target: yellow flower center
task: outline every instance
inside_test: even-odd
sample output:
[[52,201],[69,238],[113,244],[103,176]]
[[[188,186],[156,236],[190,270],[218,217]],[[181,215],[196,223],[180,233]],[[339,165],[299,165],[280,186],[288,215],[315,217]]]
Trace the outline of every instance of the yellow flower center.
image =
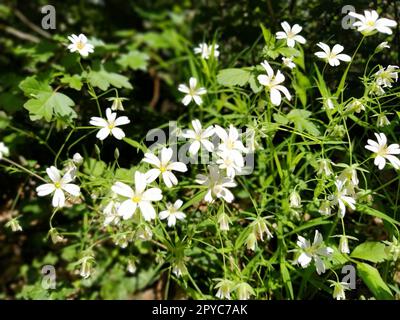
[[367,21],[367,25],[371,27],[375,26],[375,21],[371,20],[369,21]]
[[61,186],[60,182],[55,182],[54,184],[57,189],[61,188]]
[[85,45],[83,42],[79,41],[76,45],[78,49],[79,50],[80,50],[84,49]]
[[165,166],[160,166],[160,170],[162,174],[164,172],[168,170],[167,169]]
[[111,131],[115,126],[114,122],[109,122],[108,127]]
[[139,196],[134,196],[133,198],[132,196],[132,201],[136,203],[140,202],[141,201],[141,197]]

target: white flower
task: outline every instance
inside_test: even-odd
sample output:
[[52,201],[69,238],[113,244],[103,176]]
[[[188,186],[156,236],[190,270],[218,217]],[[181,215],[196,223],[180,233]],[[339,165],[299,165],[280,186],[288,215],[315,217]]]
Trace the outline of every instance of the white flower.
[[197,54],[201,54],[201,57],[204,59],[209,59],[210,56],[214,56],[216,58],[220,55],[219,50],[218,52],[219,44],[209,45],[206,43],[201,43],[194,49],[194,53]]
[[374,75],[377,86],[378,85],[385,88],[387,87],[391,88],[393,82],[397,82],[398,78],[398,72],[399,67],[397,66],[389,65],[385,68],[387,69],[380,67],[380,68]]
[[254,290],[253,289],[249,284],[245,282],[241,282],[236,286],[236,290],[237,298],[240,300],[247,300],[251,297],[250,296],[255,294]]
[[346,211],[346,206],[348,206],[353,210],[355,210],[355,205],[356,201],[353,197],[349,195],[349,190],[345,187],[346,181],[338,179],[335,183],[337,189],[335,193],[332,198],[332,204],[334,205],[338,205],[339,207],[339,211],[338,213],[340,218],[344,218]]
[[163,211],[162,210],[159,214],[160,219],[163,220],[167,218],[168,218],[168,226],[171,227],[175,225],[177,219],[179,220],[183,220],[186,216],[183,212],[179,211],[179,210],[183,203],[182,200],[178,199],[174,204],[168,203],[167,206],[167,210]]
[[350,254],[350,250],[348,244],[348,240],[346,236],[344,235],[343,234],[340,238],[339,245],[339,251],[342,253]]
[[117,114],[112,112],[110,108],[106,108],[106,119],[98,117],[91,117],[90,124],[97,127],[101,127],[96,136],[98,139],[102,140],[106,139],[109,135],[113,135],[116,139],[120,140],[124,138],[125,134],[122,129],[117,127],[123,125],[130,123],[130,121],[127,116],[118,117],[117,119]]
[[349,185],[353,186],[353,187],[358,185],[359,184],[359,180],[357,174],[357,164],[350,165],[340,164],[340,166],[345,167],[338,177],[338,180],[343,182],[344,185]]
[[187,129],[182,133],[182,137],[193,140],[192,141],[189,148],[189,154],[193,155],[197,154],[202,144],[207,151],[212,152],[214,149],[214,145],[208,140],[214,133],[214,129],[212,125],[205,129],[202,129],[202,126],[199,120],[196,119],[192,121],[192,126],[194,130]]
[[301,202],[301,198],[298,192],[294,191],[289,195],[290,208],[300,208],[302,207]]
[[11,228],[12,232],[18,232],[23,230],[17,218],[13,218],[5,224],[5,227]]
[[218,125],[215,125],[215,132],[220,139],[221,139],[221,143],[218,145],[218,149],[222,151],[237,151],[241,156],[241,152],[245,153],[249,151],[245,148],[240,138],[240,136],[238,130],[232,125],[230,125],[228,130],[223,129],[223,128]]
[[341,54],[340,52],[342,52],[344,48],[344,47],[339,44],[335,44],[331,50],[329,46],[324,43],[320,42],[316,45],[319,47],[323,50],[315,53],[316,56],[326,61],[332,66],[339,66],[340,64],[340,60],[346,62],[347,62],[351,61],[351,57],[345,54]]
[[226,170],[226,175],[230,178],[234,178],[236,174],[241,173],[242,169],[244,165],[243,157],[237,157],[232,151],[224,150],[226,151],[221,151],[217,152],[217,154],[219,158],[216,160],[216,164],[219,165],[220,170]]
[[255,235],[262,241],[264,241],[263,235],[266,234],[268,240],[274,237],[268,228],[264,217],[258,217],[258,218],[254,220],[252,224]]
[[386,115],[383,113],[381,113],[377,115],[377,127],[382,127],[390,125],[390,122]]
[[283,64],[289,68],[292,69],[296,67],[296,65],[293,61],[293,57],[292,56],[290,57],[282,57]]
[[385,133],[375,133],[376,139],[377,137],[377,142],[370,139],[366,140],[368,144],[364,147],[374,153],[375,158],[374,163],[381,170],[385,167],[387,159],[392,165],[396,169],[400,169],[400,161],[395,155],[400,154],[400,148],[399,144],[392,144],[387,147],[387,139]]
[[205,176],[200,174],[196,176],[196,183],[207,186],[208,187],[208,191],[205,196],[204,200],[207,202],[213,202],[213,195],[219,198],[223,198],[226,202],[231,203],[234,198],[233,194],[230,192],[228,188],[236,187],[236,183],[230,178],[222,176],[219,170],[216,166],[212,165],[213,166],[209,166],[209,175]]
[[288,100],[291,100],[291,96],[287,88],[279,84],[284,82],[285,78],[283,74],[278,70],[275,76],[273,69],[265,59],[261,64],[268,74],[263,74],[256,76],[260,84],[265,86],[269,89],[270,93],[270,98],[273,105],[280,105],[281,101],[281,92],[285,95]]
[[182,99],[182,103],[186,106],[193,100],[197,105],[201,105],[203,101],[201,97],[199,96],[204,94],[207,92],[205,88],[201,87],[197,89],[197,79],[193,77],[192,76],[189,80],[189,88],[188,86],[184,84],[180,84],[178,88],[179,91],[184,93],[186,94],[184,98]]
[[390,49],[390,46],[389,46],[387,41],[383,41],[385,42],[380,43],[375,50],[375,52],[379,52],[386,48]]
[[73,156],[72,161],[73,159],[74,164],[78,165],[78,166],[82,164],[84,159],[83,158],[79,153],[75,153]]
[[123,106],[122,101],[127,100],[128,100],[127,98],[119,97],[111,97],[107,98],[108,101],[112,101],[112,105],[111,108],[113,111],[117,110],[124,111],[124,107]]
[[301,265],[302,268],[306,268],[311,262],[313,259],[315,264],[318,275],[325,272],[325,266],[321,258],[321,256],[329,257],[333,252],[333,249],[329,247],[325,247],[323,244],[323,239],[321,234],[316,229],[313,244],[311,245],[309,240],[306,240],[303,236],[298,236],[297,244],[301,249],[301,253],[296,262]]
[[118,214],[123,217],[124,220],[131,218],[135,212],[138,206],[146,222],[156,218],[156,213],[154,208],[151,202],[158,201],[162,199],[162,194],[160,188],[151,188],[146,191],[146,179],[145,175],[137,171],[135,173],[135,191],[129,186],[124,183],[120,182],[116,182],[112,187],[112,191],[117,194],[128,199],[121,203],[118,209]]
[[327,280],[332,284],[329,286],[334,287],[333,292],[333,298],[337,300],[345,300],[346,298],[345,294],[345,290],[349,290],[350,288],[349,284],[345,282],[336,282],[331,280]]
[[129,259],[127,266],[127,271],[132,274],[135,274],[137,270],[137,267],[134,259]]
[[361,111],[365,111],[365,107],[361,101],[357,99],[354,100],[346,106],[346,110],[352,112],[360,113]]
[[146,162],[156,167],[156,168],[150,170],[145,174],[148,184],[155,180],[161,175],[163,181],[168,188],[178,184],[178,181],[176,177],[171,171],[185,172],[187,171],[187,167],[184,163],[180,162],[172,162],[173,150],[170,148],[163,147],[160,152],[160,156],[158,157],[151,153],[145,153],[142,161]]
[[220,226],[220,230],[223,231],[227,231],[229,230],[229,226],[230,220],[228,215],[224,212],[222,212],[218,217],[218,222]]
[[286,39],[287,45],[289,47],[293,47],[295,46],[295,42],[299,42],[301,44],[305,44],[306,42],[305,38],[299,35],[297,35],[301,32],[302,28],[300,25],[296,24],[292,27],[285,21],[281,23],[281,25],[284,30],[285,31],[280,31],[276,33],[276,38],[279,39]]
[[65,196],[64,191],[73,196],[79,196],[80,192],[80,187],[76,185],[71,183],[73,179],[69,171],[62,178],[59,171],[56,167],[52,166],[46,169],[47,174],[52,182],[41,185],[35,189],[40,197],[48,195],[54,192],[52,203],[53,207],[57,207],[60,208],[64,206],[65,202]]
[[71,51],[69,52],[74,52],[78,51],[81,56],[86,57],[90,54],[88,53],[93,53],[94,51],[94,46],[88,42],[87,37],[83,34],[79,34],[81,35],[77,36],[74,34],[70,35],[72,36],[68,36],[68,38],[72,43],[67,48]]
[[331,168],[331,164],[332,164],[331,160],[327,159],[319,159],[318,161],[319,167],[317,173],[317,175],[324,175],[328,177],[329,176],[333,173]]
[[231,298],[230,294],[234,286],[234,284],[231,280],[225,279],[216,279],[220,281],[213,287],[218,290],[216,294],[216,297],[220,299],[226,299],[230,300]]
[[0,142],[0,161],[3,157],[4,156],[8,156],[9,154],[9,148],[6,146],[5,145],[3,142]]
[[319,209],[319,213],[322,215],[330,215],[331,213],[331,206],[330,201],[326,200],[324,200],[321,204]]
[[120,220],[120,216],[118,214],[118,209],[121,203],[115,200],[111,200],[104,208],[103,211],[104,216],[105,214],[105,219],[103,225],[106,226],[110,225],[111,224],[117,225],[118,224]]
[[188,272],[187,268],[183,260],[182,259],[178,261],[174,264],[172,271],[177,277],[181,277],[182,275],[186,275]]
[[358,28],[357,30],[363,34],[363,35],[368,36],[374,34],[378,32],[388,34],[392,34],[391,27],[394,27],[398,24],[393,20],[385,18],[379,18],[378,13],[374,10],[371,11],[365,10],[364,15],[358,14],[354,12],[349,12],[349,15],[360,20],[355,22],[354,21],[353,26]]
[[251,232],[248,236],[246,240],[246,246],[247,250],[255,251],[257,246],[257,237],[255,233]]

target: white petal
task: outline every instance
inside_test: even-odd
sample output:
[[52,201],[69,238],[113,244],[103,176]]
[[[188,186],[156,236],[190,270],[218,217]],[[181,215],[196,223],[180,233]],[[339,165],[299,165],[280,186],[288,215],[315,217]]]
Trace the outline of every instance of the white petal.
[[38,193],[38,196],[45,196],[51,193],[56,189],[54,185],[49,183],[50,184],[45,184],[41,185],[36,188],[36,192]]
[[124,220],[126,220],[132,217],[135,212],[136,208],[137,208],[137,204],[130,199],[129,199],[121,203],[118,209],[118,215],[122,216]]
[[64,190],[73,196],[79,196],[80,194],[80,187],[74,184],[64,184],[62,187],[63,191]]
[[58,169],[54,166],[50,166],[52,167],[46,169],[47,174],[52,181],[55,182],[59,182],[61,179],[60,173]]
[[150,202],[146,201],[141,201],[140,200],[139,205],[142,215],[146,221],[149,221],[156,218],[156,214],[155,210]]
[[150,188],[143,193],[142,197],[143,201],[160,201],[162,198],[162,193],[160,189],[158,188]]
[[64,192],[60,189],[56,189],[53,196],[52,203],[53,207],[58,207],[60,208],[64,206],[65,202],[65,197]]
[[129,118],[125,116],[121,116],[123,117],[118,117],[115,121],[115,123],[114,121],[115,126],[126,125],[124,124],[129,124],[130,122]]
[[167,167],[167,170],[170,170],[182,172],[186,172],[188,170],[186,164],[185,164],[181,162],[172,162],[174,163],[170,163]]
[[116,182],[111,188],[113,192],[117,194],[128,198],[132,198],[134,195],[134,193],[131,187],[124,183],[120,182]]
[[145,173],[146,181],[148,183],[150,183],[156,180],[159,176],[161,172],[159,169],[151,169]]
[[125,136],[125,134],[123,130],[119,128],[115,127],[111,130],[112,135],[117,139],[120,140],[124,138]]
[[108,128],[104,128],[100,129],[96,135],[97,138],[101,140],[103,140],[107,138],[110,134],[111,130],[107,127]]

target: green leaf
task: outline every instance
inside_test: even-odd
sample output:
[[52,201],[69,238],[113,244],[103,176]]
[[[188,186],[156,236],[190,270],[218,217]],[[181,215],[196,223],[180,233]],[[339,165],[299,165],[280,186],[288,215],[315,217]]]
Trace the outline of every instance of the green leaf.
[[109,87],[111,85],[117,88],[122,88],[132,89],[133,87],[129,82],[128,78],[122,75],[113,72],[109,72],[102,68],[98,71],[91,70],[87,76],[88,80],[92,86],[97,87],[104,91],[106,91]]
[[33,98],[28,100],[23,106],[29,111],[31,120],[35,121],[43,118],[50,123],[54,115],[58,118],[67,120],[71,120],[77,117],[76,113],[71,107],[75,105],[74,101],[67,96],[61,93],[57,92],[43,92],[38,94]]
[[289,112],[290,113],[286,116],[289,121],[293,123],[296,129],[302,132],[305,131],[315,136],[319,136],[320,132],[314,123],[307,119],[310,117],[311,113],[310,111],[299,109],[294,109]]
[[274,113],[273,115],[273,119],[274,119],[276,123],[282,124],[284,125],[288,124],[289,120],[283,115],[282,114]]
[[80,75],[74,74],[76,75],[66,75],[61,79],[61,83],[68,84],[69,87],[78,91],[80,91],[83,85]]
[[357,263],[357,270],[359,275],[363,281],[365,283],[376,299],[385,300],[393,300],[393,296],[389,288],[380,276],[379,271],[375,268],[365,263]]
[[141,150],[144,154],[145,153],[147,152],[147,148],[138,142],[132,139],[124,137],[123,140],[124,141],[130,145],[136,148],[137,149]]
[[388,257],[387,258],[387,254],[385,251],[386,246],[382,243],[378,242],[366,242],[359,245],[355,248],[351,254],[352,259],[353,258],[357,258],[370,261],[376,263],[385,261]]
[[291,299],[293,300],[294,298],[294,296],[292,284],[290,274],[287,268],[284,260],[280,262],[280,269],[282,277],[283,280],[287,291],[288,291],[289,294]]
[[297,49],[288,47],[281,47],[277,49],[276,52],[286,57],[291,57],[291,56],[295,57],[300,55],[300,53]]
[[271,31],[264,26],[264,25],[260,23],[260,27],[261,27],[264,39],[267,46],[269,46],[274,45],[275,41],[275,38]]
[[357,211],[376,217],[380,218],[392,224],[392,225],[396,225],[400,226],[400,222],[379,211],[375,209],[368,207],[369,206],[359,204],[359,205],[356,206],[357,210]]
[[52,92],[52,89],[50,85],[44,82],[39,82],[34,75],[26,78],[22,81],[20,82],[19,87],[24,93],[25,95],[29,97],[33,95],[36,95],[45,92]]
[[124,69],[130,68],[133,70],[141,70],[145,71],[147,67],[147,61],[149,60],[149,56],[145,53],[144,53],[137,51],[132,51],[127,54],[123,54],[117,61],[117,63],[121,65]]
[[84,163],[84,168],[83,172],[91,176],[97,177],[102,176],[107,166],[105,162],[92,158],[88,158]]
[[251,74],[249,79],[249,83],[250,87],[254,93],[257,93],[262,91],[263,90],[263,86],[258,83],[258,79],[257,81],[256,78],[254,74]]
[[250,76],[250,72],[242,69],[236,68],[227,68],[229,69],[224,69],[219,72],[217,76],[217,82],[222,85],[227,86],[233,86],[237,85],[240,86],[244,86],[249,80]]

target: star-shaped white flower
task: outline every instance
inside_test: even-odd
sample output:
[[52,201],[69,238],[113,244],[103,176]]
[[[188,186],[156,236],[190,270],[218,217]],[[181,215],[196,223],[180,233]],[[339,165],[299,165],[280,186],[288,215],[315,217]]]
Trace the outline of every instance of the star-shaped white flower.
[[199,47],[194,48],[194,53],[196,54],[200,54],[203,59],[209,59],[210,56],[214,56],[214,58],[217,58],[219,55],[220,54],[218,50],[219,46],[218,44],[210,45],[209,45],[206,43],[201,43],[197,46]]
[[201,105],[203,101],[201,97],[200,96],[206,93],[206,89],[202,87],[198,88],[197,87],[197,79],[193,77],[192,76],[189,80],[189,86],[182,84],[179,85],[178,90],[186,94],[184,98],[182,99],[182,103],[186,106],[193,100],[197,105]]
[[3,157],[4,156],[8,156],[9,154],[9,148],[2,142],[0,142],[0,161]]
[[332,198],[332,205],[338,205],[339,207],[339,211],[338,213],[340,218],[344,218],[346,211],[346,206],[350,207],[352,210],[356,210],[355,209],[356,200],[351,196],[349,191],[347,187],[346,189],[346,182],[343,180],[338,179],[335,182],[336,187],[336,191]]
[[322,42],[320,42],[316,45],[319,47],[323,50],[315,53],[316,56],[326,61],[332,66],[339,66],[341,61],[347,62],[351,61],[351,57],[345,54],[340,53],[343,51],[344,47],[339,44],[335,44],[331,50],[329,46]]
[[310,241],[301,236],[298,236],[297,244],[301,249],[301,253],[296,262],[301,265],[302,268],[307,268],[313,259],[315,264],[316,268],[318,274],[324,273],[326,269],[324,264],[320,256],[329,257],[333,253],[333,249],[329,247],[324,246],[323,242],[323,238],[321,234],[316,229],[313,243],[311,246]]
[[222,142],[218,146],[218,150],[222,152],[218,155],[221,157],[221,154],[233,160],[236,165],[240,167],[244,167],[244,162],[243,158],[242,153],[247,153],[248,149],[242,144],[241,138],[237,129],[232,125],[230,125],[228,131],[219,126],[215,124],[215,132]]
[[124,183],[120,182],[116,182],[112,187],[112,191],[118,195],[128,199],[122,202],[118,209],[118,214],[123,217],[124,220],[131,218],[135,212],[138,206],[146,222],[156,218],[156,213],[154,208],[152,202],[156,201],[160,201],[162,198],[162,191],[158,188],[151,188],[146,190],[147,183],[145,175],[137,171],[136,170],[134,180],[135,178],[135,191],[128,185]]
[[102,140],[106,139],[109,135],[113,135],[116,139],[120,140],[124,138],[125,134],[122,129],[118,128],[118,126],[129,124],[130,120],[126,116],[118,117],[117,119],[117,113],[113,113],[110,108],[106,108],[106,119],[98,117],[91,117],[90,124],[97,127],[101,127],[96,136],[98,139]]
[[398,78],[398,76],[399,70],[398,72],[399,66],[389,65],[385,68],[380,67],[380,69],[374,74],[375,80],[377,85],[385,88],[387,87],[391,88],[393,82],[397,82]]
[[183,203],[182,200],[177,199],[174,204],[170,203],[167,204],[167,210],[162,211],[159,213],[159,217],[162,221],[163,220],[168,218],[168,226],[170,227],[175,226],[177,218],[178,220],[182,220],[187,216],[181,211],[179,211]]
[[102,225],[107,226],[111,224],[118,225],[119,221],[120,221],[120,217],[118,214],[118,209],[121,203],[113,199],[104,207],[102,211],[105,216],[104,223]]
[[142,161],[146,162],[156,167],[156,168],[150,170],[145,174],[147,183],[151,183],[155,180],[161,175],[163,181],[168,188],[178,184],[178,181],[176,177],[171,171],[185,172],[187,171],[187,167],[184,163],[180,162],[172,162],[173,150],[170,148],[163,147],[161,150],[159,158],[152,153],[145,153],[144,157]]
[[76,197],[80,195],[80,187],[74,184],[71,184],[73,178],[70,172],[68,172],[61,178],[60,171],[54,166],[50,166],[52,167],[46,169],[47,174],[52,182],[41,185],[36,188],[36,191],[40,197],[48,195],[54,193],[52,201],[52,205],[59,208],[64,207],[65,203],[65,196],[64,192]]
[[260,84],[265,86],[269,89],[270,93],[270,97],[272,104],[279,106],[281,102],[281,92],[285,95],[288,100],[291,100],[291,96],[287,88],[280,84],[284,82],[285,78],[283,74],[278,70],[275,76],[273,69],[265,59],[261,64],[268,74],[263,74],[256,76]]
[[192,121],[192,126],[194,130],[187,129],[182,133],[182,137],[192,140],[189,149],[189,154],[193,155],[197,154],[199,150],[201,145],[208,151],[211,152],[214,150],[214,145],[208,140],[214,133],[214,129],[212,125],[205,129],[202,129],[202,126],[199,120],[196,119]]
[[366,140],[368,144],[364,147],[374,153],[375,158],[374,163],[381,171],[385,167],[387,159],[395,169],[400,169],[400,159],[393,155],[400,154],[400,148],[399,144],[392,144],[387,147],[387,139],[385,133],[375,133],[376,139],[377,137],[377,142],[370,139]]
[[216,196],[218,198],[223,198],[226,202],[230,203],[233,201],[234,197],[230,190],[228,188],[236,187],[236,183],[231,178],[225,177],[219,171],[218,167],[211,165],[209,168],[209,175],[207,176],[200,174],[196,176],[196,183],[207,186],[208,190],[205,196],[204,200],[207,202],[213,202],[213,196]]
[[71,51],[69,52],[74,52],[78,51],[81,56],[86,57],[90,54],[88,53],[93,53],[94,51],[94,47],[92,44],[88,43],[88,39],[87,38],[84,34],[79,34],[81,35],[77,36],[74,34],[70,35],[72,36],[68,36],[68,38],[71,42],[71,44],[67,48]]
[[354,12],[349,12],[349,15],[358,19],[359,21],[354,22],[352,26],[357,27],[357,30],[366,36],[372,35],[378,32],[388,34],[393,34],[391,29],[397,25],[396,21],[390,19],[384,18],[379,18],[378,13],[374,10],[369,11],[365,9],[364,15],[358,14]]
[[298,42],[302,44],[305,44],[306,42],[305,38],[298,34],[301,32],[302,28],[300,25],[296,24],[292,27],[288,24],[289,23],[285,21],[281,23],[281,25],[284,30],[285,31],[280,31],[276,33],[276,38],[279,39],[286,39],[287,45],[289,47],[293,47],[295,46],[295,42]]
[[225,151],[221,151],[217,152],[217,156],[220,157],[216,160],[216,164],[219,165],[219,169],[224,170],[226,170],[226,175],[230,178],[234,178],[236,174],[241,173],[244,166],[244,164],[243,157],[234,156],[236,155],[232,151],[224,150]]
[[293,56],[289,57],[282,57],[282,61],[285,66],[291,69],[295,68],[296,66],[296,65],[293,61]]

